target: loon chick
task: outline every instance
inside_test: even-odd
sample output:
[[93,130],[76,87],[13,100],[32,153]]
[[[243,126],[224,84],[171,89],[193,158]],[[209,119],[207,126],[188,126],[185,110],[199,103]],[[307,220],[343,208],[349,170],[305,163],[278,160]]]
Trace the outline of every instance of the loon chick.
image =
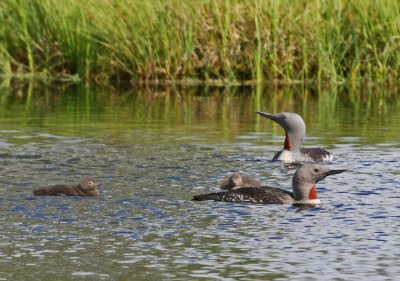
[[96,181],[90,178],[85,178],[80,181],[78,185],[72,185],[60,184],[39,188],[33,191],[33,194],[37,196],[48,195],[59,195],[82,196],[96,196],[100,194],[96,186]]
[[306,127],[302,118],[299,114],[290,112],[283,112],[275,114],[271,114],[263,112],[255,112],[264,117],[274,121],[284,128],[286,137],[284,144],[284,149],[275,154],[272,160],[280,160],[286,162],[296,162],[300,161],[309,162],[315,162],[330,161],[334,158],[332,154],[324,149],[320,148],[302,148],[302,142],[306,132]]
[[320,164],[304,164],[296,171],[292,179],[292,192],[280,188],[264,186],[260,187],[248,187],[230,191],[213,193],[193,196],[193,200],[198,201],[204,201],[209,200],[241,203],[246,202],[246,203],[281,204],[319,204],[320,202],[316,190],[316,183],[321,180],[330,175],[342,173],[347,170],[332,170]]
[[240,188],[249,187],[260,187],[261,183],[257,180],[249,176],[244,176],[246,175],[241,176],[240,174],[235,173],[230,176],[225,180],[223,182],[220,187],[221,189],[228,190],[235,190]]

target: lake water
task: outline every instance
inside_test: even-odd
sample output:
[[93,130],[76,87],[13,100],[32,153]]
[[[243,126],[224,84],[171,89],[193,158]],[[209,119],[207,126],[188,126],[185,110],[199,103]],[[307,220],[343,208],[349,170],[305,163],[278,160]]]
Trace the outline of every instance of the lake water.
[[[0,280],[283,280],[396,280],[400,273],[400,96],[397,90],[375,88],[322,90],[294,88],[256,89],[247,88],[229,89],[199,88],[135,90],[97,89],[92,90],[77,86],[42,88],[22,87],[0,89]],[[329,177],[316,185],[322,204],[317,207],[304,210],[288,205],[262,205],[191,201],[192,195],[217,191],[220,183],[231,172],[239,172],[256,177],[266,184],[289,189],[294,170],[269,160],[283,145],[284,131],[277,125],[254,114],[258,110],[269,112],[294,111],[302,115],[307,125],[306,146],[322,146],[335,154],[334,161],[326,164],[333,168],[347,168],[349,172]],[[61,182],[76,183],[84,176],[94,176],[100,183],[101,196],[94,198],[70,197],[33,197],[32,190],[37,187]]]

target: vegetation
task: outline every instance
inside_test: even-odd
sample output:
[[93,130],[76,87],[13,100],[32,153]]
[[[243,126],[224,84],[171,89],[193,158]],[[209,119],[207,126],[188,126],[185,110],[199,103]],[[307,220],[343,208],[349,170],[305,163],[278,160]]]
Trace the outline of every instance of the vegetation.
[[400,77],[400,2],[396,0],[368,1],[362,0],[199,0],[64,0],[1,0],[0,5],[0,75],[4,77],[32,77],[49,80],[76,80],[95,81],[102,84],[128,80],[143,83],[152,83],[158,81],[214,82],[226,83],[261,82],[329,82],[334,83],[368,81],[395,83]]

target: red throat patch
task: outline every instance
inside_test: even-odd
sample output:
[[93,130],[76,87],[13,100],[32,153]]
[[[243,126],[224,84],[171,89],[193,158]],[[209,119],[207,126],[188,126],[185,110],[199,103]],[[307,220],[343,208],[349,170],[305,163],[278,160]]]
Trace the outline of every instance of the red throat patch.
[[284,145],[284,150],[286,150],[290,151],[291,148],[289,139],[287,133],[286,135]]
[[310,190],[308,198],[309,200],[318,199],[318,198],[315,185],[313,185]]

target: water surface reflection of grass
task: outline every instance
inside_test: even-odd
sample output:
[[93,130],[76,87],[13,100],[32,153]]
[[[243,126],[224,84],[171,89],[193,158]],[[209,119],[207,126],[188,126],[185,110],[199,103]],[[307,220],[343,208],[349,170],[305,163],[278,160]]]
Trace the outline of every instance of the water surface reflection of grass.
[[20,128],[29,127],[38,127],[45,128],[51,133],[66,135],[92,136],[137,130],[147,131],[159,135],[176,133],[177,137],[186,132],[208,135],[218,135],[228,140],[250,132],[266,133],[283,137],[283,131],[278,125],[258,117],[254,112],[259,110],[269,112],[294,111],[303,116],[307,125],[307,134],[312,140],[312,136],[323,136],[328,145],[336,133],[340,132],[352,137],[359,137],[381,142],[399,139],[400,133],[397,129],[400,116],[398,109],[400,101],[396,90],[383,88],[363,89],[334,88],[318,89],[295,87],[267,87],[260,89],[249,87],[219,88],[190,87],[186,88],[166,88],[117,90],[112,88],[95,89],[75,85],[71,86],[42,88],[38,87],[4,88],[0,90],[0,115],[2,129],[15,128],[16,123]]

